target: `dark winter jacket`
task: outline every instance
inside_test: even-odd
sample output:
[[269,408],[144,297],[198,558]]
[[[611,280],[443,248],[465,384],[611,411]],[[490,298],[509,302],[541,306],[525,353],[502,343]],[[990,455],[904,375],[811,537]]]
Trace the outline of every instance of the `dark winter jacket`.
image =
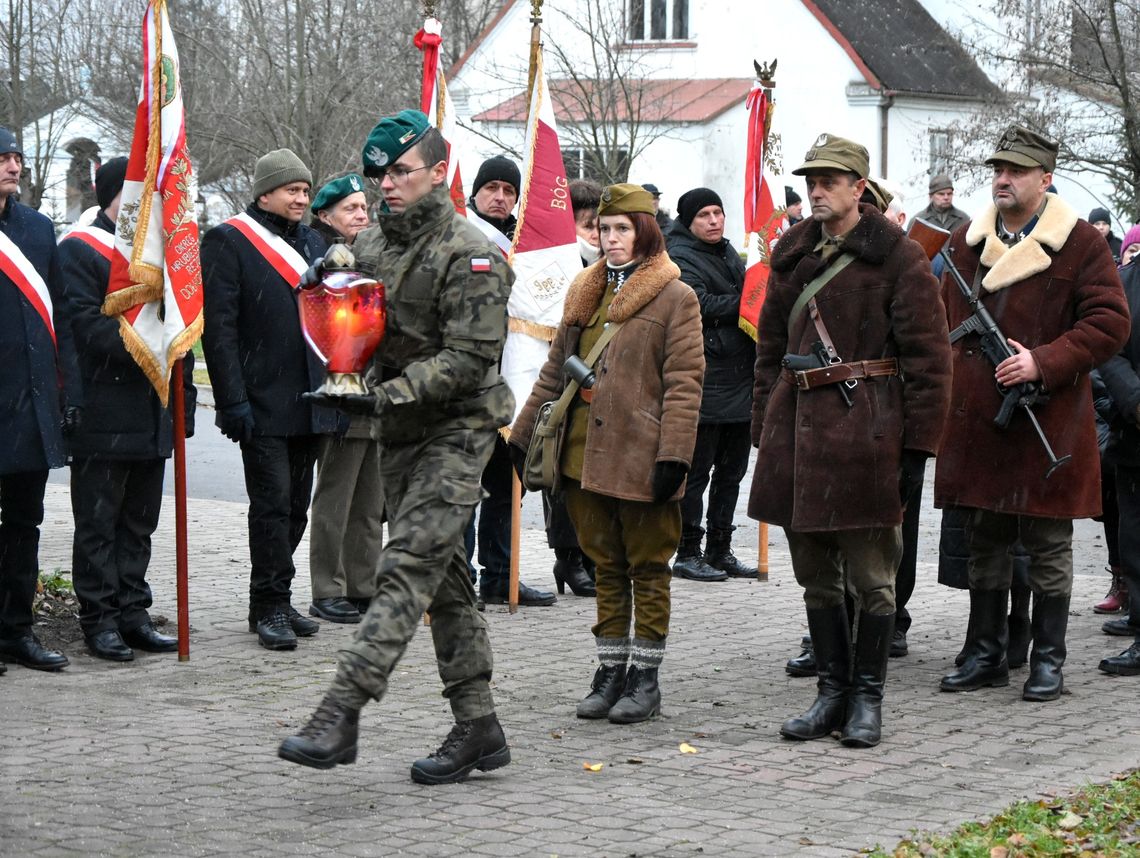
[[940,211],[934,208],[933,203],[931,203],[915,217],[946,230],[951,233],[960,226],[968,222],[970,218],[967,213],[952,205],[948,210]]
[[24,254],[46,283],[53,303],[53,324],[56,334],[56,345],[40,317],[15,284],[0,270],[0,389],[0,474],[45,470],[65,465],[67,452],[61,429],[61,406],[83,404],[72,338],[64,303],[54,230],[50,219],[10,197],[0,213],[0,229]]
[[474,195],[468,197],[467,207],[489,224],[493,226],[509,239],[513,239],[515,230],[517,226],[517,219],[514,215],[510,215],[505,219],[494,218],[479,211],[476,205]]
[[[110,262],[80,238],[70,237],[60,242],[59,253],[67,311],[75,341],[86,406],[79,429],[70,439],[71,453],[77,458],[132,460],[168,458],[172,453],[173,436],[171,408],[163,407],[154,388],[124,346],[117,318],[103,315],[102,308],[110,276]],[[193,382],[193,353],[188,353],[182,363],[188,436],[192,434],[196,394]],[[92,226],[113,233],[115,226],[101,210]]]
[[[1133,325],[1122,351],[1100,367],[1099,372],[1113,402],[1115,413],[1110,423],[1110,431],[1104,459],[1106,464],[1136,468],[1140,467],[1140,427],[1137,423],[1137,408],[1140,404],[1140,326]],[[1132,319],[1140,318],[1140,263],[1127,265],[1119,271]]]
[[701,311],[706,366],[700,413],[700,423],[729,423],[748,422],[751,418],[755,345],[753,340],[739,328],[739,311],[746,267],[735,249],[726,238],[713,245],[701,240],[678,220],[674,220],[666,237],[669,256],[679,267],[682,281],[691,287],[697,296]]
[[[248,401],[252,409],[255,435],[291,436],[336,430],[337,414],[325,409],[314,409],[300,396],[318,387],[326,377],[322,364],[303,340],[293,283],[287,283],[235,226],[224,223],[206,232],[201,246],[205,322],[203,348],[218,410]],[[308,226],[293,223],[251,204],[246,213],[298,251],[310,263],[326,251],[327,243]]]

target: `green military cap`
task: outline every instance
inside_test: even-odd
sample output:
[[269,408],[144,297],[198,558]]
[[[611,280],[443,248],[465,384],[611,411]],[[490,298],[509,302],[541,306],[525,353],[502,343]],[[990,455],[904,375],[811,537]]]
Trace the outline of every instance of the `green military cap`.
[[598,211],[599,216],[607,215],[640,213],[655,214],[653,195],[641,186],[630,183],[622,183],[608,186],[603,190]]
[[395,115],[382,118],[370,132],[365,142],[362,155],[364,176],[378,176],[388,166],[419,141],[431,126],[425,114],[419,110],[405,109]]
[[805,156],[805,163],[798,168],[792,171],[793,175],[806,175],[809,171],[829,169],[854,172],[861,178],[867,178],[869,171],[869,154],[865,147],[851,140],[822,132]]
[[318,191],[311,205],[311,211],[315,214],[332,206],[351,194],[364,191],[364,181],[359,175],[352,173],[326,183]]
[[890,204],[893,199],[893,195],[879,184],[875,179],[868,177],[866,180],[866,187],[860,201],[871,203],[881,212],[885,213]]
[[1054,172],[1059,145],[1045,137],[1019,125],[1011,125],[1004,132],[997,145],[997,151],[984,162],[991,165],[998,162],[1005,162],[1024,167],[1041,167],[1047,172]]

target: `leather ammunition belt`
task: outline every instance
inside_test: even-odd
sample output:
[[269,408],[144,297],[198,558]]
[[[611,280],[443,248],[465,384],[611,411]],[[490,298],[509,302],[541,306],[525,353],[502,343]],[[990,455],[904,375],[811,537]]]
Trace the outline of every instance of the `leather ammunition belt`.
[[847,383],[851,386],[860,379],[899,375],[897,358],[884,359],[844,362],[808,370],[795,371],[785,368],[781,371],[784,380],[801,390],[809,390],[823,386],[840,383]]

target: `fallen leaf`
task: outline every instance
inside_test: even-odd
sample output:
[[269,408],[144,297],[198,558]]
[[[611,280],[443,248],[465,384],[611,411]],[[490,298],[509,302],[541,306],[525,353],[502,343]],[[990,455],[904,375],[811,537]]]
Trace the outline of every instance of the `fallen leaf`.
[[559,739],[563,738],[563,733],[557,730],[553,730],[550,734],[553,739]]
[[1058,826],[1066,831],[1070,831],[1078,827],[1083,821],[1082,817],[1070,811],[1065,814],[1059,822]]
[[1007,858],[1009,851],[1005,846],[996,846],[991,848],[990,853],[990,858]]
[[697,754],[699,750],[687,742],[682,742],[679,746],[680,753],[685,754]]
[[604,767],[604,763],[595,763],[583,762],[583,769],[592,772],[600,772]]
[[1018,847],[1027,845],[1028,839],[1023,833],[1014,833],[1007,838],[1007,844],[1011,846]]
[[641,764],[644,762],[642,758],[635,757],[627,758],[627,763],[632,764]]

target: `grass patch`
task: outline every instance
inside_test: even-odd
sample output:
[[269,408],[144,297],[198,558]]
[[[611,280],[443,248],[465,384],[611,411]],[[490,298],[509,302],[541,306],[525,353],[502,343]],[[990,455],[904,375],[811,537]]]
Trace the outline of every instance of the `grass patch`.
[[1118,776],[1110,783],[1089,785],[1069,795],[1013,804],[988,822],[964,824],[948,835],[921,833],[900,842],[892,852],[877,848],[869,853],[876,858],[924,858],[929,855],[950,858],[1043,858],[1055,856],[1077,856],[1081,858],[1117,858],[1140,855],[1140,771],[1134,770]]
[[196,386],[210,386],[210,381],[207,370],[203,369],[195,369],[193,372],[193,381]]
[[196,360],[204,360],[204,353],[201,338],[194,343],[192,348],[192,352]]

